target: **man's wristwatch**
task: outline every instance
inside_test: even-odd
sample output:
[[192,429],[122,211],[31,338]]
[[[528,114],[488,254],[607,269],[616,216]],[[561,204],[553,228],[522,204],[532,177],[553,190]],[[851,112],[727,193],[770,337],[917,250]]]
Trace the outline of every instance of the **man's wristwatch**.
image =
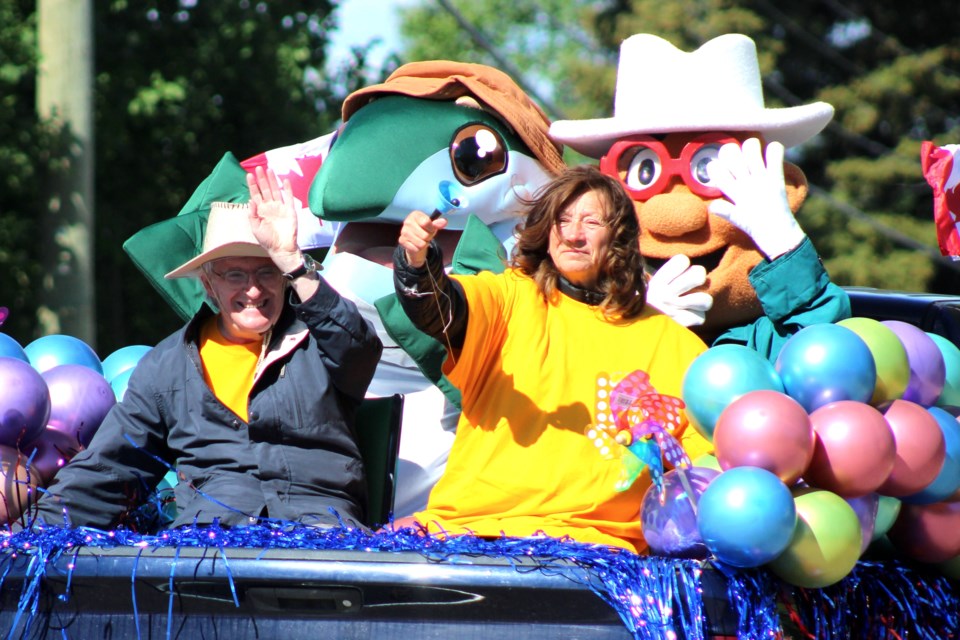
[[302,252],[302,262],[298,267],[289,272],[283,273],[283,277],[291,281],[306,275],[315,273],[319,270],[319,266],[310,254]]

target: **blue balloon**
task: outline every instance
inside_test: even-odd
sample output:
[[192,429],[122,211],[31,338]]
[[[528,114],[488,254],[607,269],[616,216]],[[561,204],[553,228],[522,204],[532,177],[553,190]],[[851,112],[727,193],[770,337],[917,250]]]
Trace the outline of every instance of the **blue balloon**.
[[691,423],[704,437],[711,441],[717,420],[724,409],[731,403],[747,393],[758,390],[771,390],[784,393],[783,385],[773,365],[756,351],[746,346],[734,344],[725,344],[710,348],[695,359],[688,369],[683,380],[682,393],[687,415]]
[[115,376],[109,383],[114,393],[117,402],[122,401],[128,385],[129,380],[135,368],[128,368]]
[[4,333],[0,333],[0,357],[11,357],[21,360],[25,362],[29,362],[29,359],[21,345],[16,340]]
[[41,373],[60,365],[67,364],[77,364],[93,369],[102,375],[103,371],[102,364],[95,351],[83,341],[75,337],[62,334],[52,334],[36,339],[23,348],[31,365]]
[[144,345],[130,345],[121,348],[113,352],[104,359],[102,363],[104,377],[109,383],[119,374],[128,369],[135,367],[143,356],[150,351],[151,347]]
[[955,417],[945,410],[939,407],[930,407],[926,410],[935,418],[943,433],[945,444],[946,453],[942,467],[936,478],[922,490],[914,494],[900,498],[902,502],[910,504],[931,504],[946,500],[960,489],[960,424]]
[[850,400],[868,403],[873,396],[877,375],[874,357],[864,340],[852,330],[841,325],[822,323],[805,327],[792,336],[783,346],[777,358],[775,367],[783,383],[785,392],[799,402],[809,413],[829,403],[842,400]]
[[712,480],[700,497],[697,520],[703,542],[720,562],[743,568],[760,566],[774,559],[787,548],[794,534],[797,518],[795,502],[789,490],[774,473],[757,467],[742,466],[729,469]]

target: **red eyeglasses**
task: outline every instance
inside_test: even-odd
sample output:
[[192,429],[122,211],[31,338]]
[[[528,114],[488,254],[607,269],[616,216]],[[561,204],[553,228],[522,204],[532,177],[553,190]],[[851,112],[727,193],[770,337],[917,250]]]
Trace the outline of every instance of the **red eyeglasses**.
[[720,147],[730,142],[739,144],[738,140],[728,135],[711,133],[696,138],[686,144],[678,158],[672,157],[664,144],[655,138],[643,135],[617,141],[600,161],[601,172],[620,180],[634,200],[644,201],[663,192],[672,176],[679,176],[692,192],[703,197],[714,198],[722,196],[722,192],[712,184],[706,167],[717,158]]

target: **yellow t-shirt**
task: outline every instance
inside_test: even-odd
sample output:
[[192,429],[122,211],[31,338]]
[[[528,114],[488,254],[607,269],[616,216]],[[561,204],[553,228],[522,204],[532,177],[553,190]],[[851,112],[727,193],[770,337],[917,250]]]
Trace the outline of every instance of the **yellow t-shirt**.
[[203,323],[200,336],[200,353],[205,380],[219,400],[245,421],[248,421],[248,407],[249,395],[253,385],[255,372],[262,346],[261,342],[246,344],[236,344],[225,339],[219,330],[216,316]]
[[[615,490],[624,464],[616,457],[605,456],[584,433],[595,423],[598,374],[606,371],[615,381],[638,368],[647,372],[656,391],[680,398],[683,377],[691,361],[707,347],[695,334],[651,308],[633,321],[616,323],[605,320],[598,309],[559,294],[547,305],[533,281],[515,270],[497,275],[487,273],[457,278],[466,293],[469,314],[464,345],[454,361],[448,356],[443,369],[462,393],[462,413],[445,472],[432,492],[426,509],[415,516],[433,532],[463,533],[469,531],[481,536],[529,536],[541,531],[552,536],[568,535],[578,541],[616,545],[640,552],[646,549],[639,519],[641,500],[651,481],[646,471],[625,491]],[[711,447],[692,427],[683,429],[681,442],[693,458]]]

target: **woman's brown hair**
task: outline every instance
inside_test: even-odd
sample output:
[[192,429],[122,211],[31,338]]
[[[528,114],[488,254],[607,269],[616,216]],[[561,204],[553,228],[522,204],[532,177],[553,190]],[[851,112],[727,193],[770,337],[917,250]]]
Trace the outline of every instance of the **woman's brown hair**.
[[513,265],[534,280],[545,300],[550,300],[557,290],[560,274],[548,252],[550,232],[559,225],[560,216],[579,196],[591,191],[596,192],[604,206],[606,214],[604,221],[611,230],[611,241],[599,271],[597,291],[604,296],[600,306],[607,318],[634,318],[644,310],[645,302],[644,261],[639,249],[639,228],[633,202],[619,181],[603,174],[597,168],[585,165],[567,169],[538,192],[533,200],[526,202],[530,209],[525,221],[518,228],[519,237],[512,256]]

